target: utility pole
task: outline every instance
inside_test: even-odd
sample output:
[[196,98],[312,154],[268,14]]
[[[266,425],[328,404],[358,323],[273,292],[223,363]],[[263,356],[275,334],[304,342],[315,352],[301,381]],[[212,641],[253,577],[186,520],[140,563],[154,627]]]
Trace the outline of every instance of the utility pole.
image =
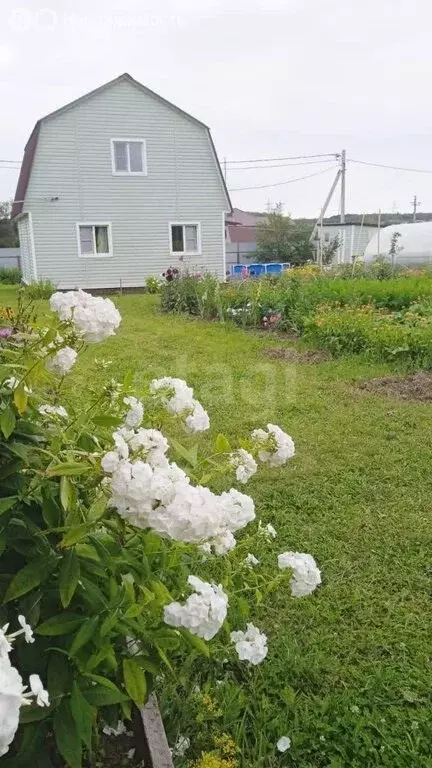
[[227,160],[226,155],[223,159],[224,177],[226,183],[227,175]]
[[378,219],[377,240],[377,257],[379,258],[381,254],[380,251],[380,245],[381,225],[381,209],[379,209],[378,214]]
[[340,156],[341,187],[340,210],[340,223],[343,224],[345,223],[345,216],[346,194],[346,151],[347,150],[343,149]]
[[413,207],[413,222],[414,224],[417,220],[417,209],[419,205],[421,205],[420,201],[418,201],[417,196],[418,195],[414,195],[413,200],[411,204]]

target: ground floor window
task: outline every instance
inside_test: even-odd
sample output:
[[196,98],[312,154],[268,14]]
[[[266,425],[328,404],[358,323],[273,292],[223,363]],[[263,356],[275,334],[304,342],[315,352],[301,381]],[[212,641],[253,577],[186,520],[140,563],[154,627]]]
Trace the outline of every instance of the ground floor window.
[[110,223],[77,223],[77,231],[79,254],[82,257],[106,257],[112,255],[111,231],[111,227]]
[[201,250],[201,242],[200,223],[191,223],[170,223],[170,247],[172,253],[190,255],[199,254]]

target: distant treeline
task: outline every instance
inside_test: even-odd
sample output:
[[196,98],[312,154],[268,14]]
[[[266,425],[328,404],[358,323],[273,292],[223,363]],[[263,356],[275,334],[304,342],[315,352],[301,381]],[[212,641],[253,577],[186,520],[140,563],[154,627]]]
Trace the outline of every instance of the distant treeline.
[[[407,213],[381,213],[381,226],[385,226],[393,224],[411,223],[413,219],[413,214],[409,212]],[[345,214],[345,220],[346,224],[360,224],[363,222],[363,226],[372,225],[378,226],[378,213],[371,213],[363,215],[361,214]],[[417,221],[432,221],[432,212],[417,212]],[[340,221],[339,215],[334,215],[324,219],[324,224],[331,225],[337,225]],[[295,219],[296,222],[313,225],[317,219],[310,219],[303,218],[299,219]]]

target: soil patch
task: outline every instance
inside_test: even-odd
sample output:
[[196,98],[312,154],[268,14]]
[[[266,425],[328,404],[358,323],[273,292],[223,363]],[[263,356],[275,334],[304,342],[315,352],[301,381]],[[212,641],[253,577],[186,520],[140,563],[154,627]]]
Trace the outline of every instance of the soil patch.
[[411,375],[390,377],[360,381],[357,386],[364,391],[400,399],[421,402],[432,402],[432,373],[420,372]]
[[300,352],[293,348],[288,347],[286,348],[271,348],[263,350],[263,354],[272,359],[278,359],[293,363],[299,363],[316,364],[328,361],[332,358],[329,353],[323,350],[307,350]]

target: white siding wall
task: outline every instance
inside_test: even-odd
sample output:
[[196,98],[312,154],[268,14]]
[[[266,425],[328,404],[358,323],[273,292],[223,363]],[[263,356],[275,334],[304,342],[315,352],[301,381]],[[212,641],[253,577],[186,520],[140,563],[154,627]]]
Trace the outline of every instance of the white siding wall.
[[[39,139],[23,210],[32,212],[38,279],[51,278],[60,288],[99,287],[142,286],[148,275],[158,274],[178,260],[170,254],[168,221],[201,222],[202,255],[188,258],[189,263],[224,276],[224,244],[222,216],[227,204],[207,130],[128,82],[121,81],[61,114],[42,122]],[[147,143],[148,176],[116,176],[112,174],[110,138],[144,138]],[[91,221],[112,223],[113,258],[79,258],[75,223]]]
[[18,219],[18,231],[20,243],[21,265],[22,275],[24,282],[29,283],[37,279],[37,275],[35,269],[35,265],[33,245],[32,226],[31,216],[27,214]]

